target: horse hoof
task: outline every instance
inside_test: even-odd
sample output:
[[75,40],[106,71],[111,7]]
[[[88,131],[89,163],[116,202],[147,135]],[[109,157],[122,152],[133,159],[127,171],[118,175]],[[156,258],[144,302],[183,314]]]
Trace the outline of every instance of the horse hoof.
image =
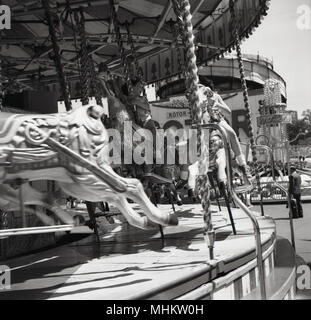
[[169,218],[167,224],[170,226],[174,226],[178,225],[178,218],[176,214],[172,213],[169,216]]
[[95,224],[93,223],[89,220],[87,222],[86,220],[84,225],[88,227],[92,230],[96,229],[95,228]]
[[148,219],[148,220],[145,226],[144,227],[145,230],[154,230],[158,228],[158,225],[157,224],[153,222]]

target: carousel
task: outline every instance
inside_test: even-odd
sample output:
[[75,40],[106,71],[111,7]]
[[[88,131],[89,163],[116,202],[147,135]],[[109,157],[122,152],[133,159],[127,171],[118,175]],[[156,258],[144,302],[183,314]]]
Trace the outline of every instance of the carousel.
[[[267,13],[269,0],[192,0],[117,0],[1,1],[10,7],[12,18],[11,30],[1,30],[0,171],[0,234],[1,264],[6,266],[12,280],[9,288],[0,291],[0,299],[92,299],[125,300],[148,299],[264,299],[294,299],[296,274],[294,235],[291,218],[292,243],[277,236],[274,220],[266,215],[261,201],[261,214],[251,211],[243,196],[255,189],[262,195],[251,116],[240,42],[249,37]],[[251,177],[235,133],[224,119],[223,111],[229,109],[220,96],[198,80],[198,67],[220,58],[234,49],[237,53],[250,137],[254,173]],[[193,136],[173,142],[184,151],[194,150],[195,159],[154,165],[159,156],[154,142],[158,139],[159,129],[152,120],[147,90],[174,82],[184,86],[184,96],[176,102],[188,106]],[[29,98],[20,109],[15,99],[26,93]],[[53,95],[64,109],[53,110]],[[35,92],[45,92],[42,99],[35,99]],[[166,135],[166,146],[162,155],[170,153]],[[242,182],[237,186],[233,179],[237,174]],[[118,134],[119,139],[110,139],[113,132]]]

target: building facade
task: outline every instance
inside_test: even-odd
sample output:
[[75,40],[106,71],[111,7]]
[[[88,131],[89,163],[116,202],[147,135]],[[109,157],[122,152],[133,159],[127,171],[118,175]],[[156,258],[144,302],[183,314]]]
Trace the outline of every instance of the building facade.
[[[297,115],[296,111],[287,112],[286,103],[287,99],[286,88],[286,81],[274,70],[273,61],[258,55],[243,55],[243,60],[248,91],[250,109],[251,109],[252,126],[255,137],[260,142],[260,136],[267,135],[269,141],[284,141],[284,130],[285,126],[280,125],[276,120],[284,117],[294,119]],[[225,115],[234,129],[243,145],[249,145],[249,134],[243,92],[241,88],[240,72],[238,60],[236,56],[231,54],[220,60],[199,68],[199,75],[201,83],[210,87],[221,95],[224,100],[231,110],[231,114]],[[187,125],[190,121],[186,113],[182,112],[183,108],[175,104],[169,102],[169,100],[173,100],[184,95],[186,89],[184,79],[178,79],[169,83],[158,83],[158,88],[157,92],[159,101],[153,102],[152,113],[153,118],[163,127],[173,123],[177,127],[177,123],[182,126]],[[277,151],[275,155],[277,159],[281,160],[284,155]],[[272,84],[275,84],[275,92],[270,92],[272,89]],[[176,113],[170,111],[176,107]],[[276,148],[281,147],[278,144]]]
[[287,140],[287,132],[286,128],[287,124],[292,122],[292,117],[291,113],[287,112],[287,107],[285,103],[282,103],[282,99],[279,82],[274,79],[269,79],[265,82],[264,91],[264,100],[260,101],[259,106],[259,112],[260,114],[257,118],[258,134],[259,132],[258,138],[262,138],[257,143],[269,145],[274,152],[274,159],[278,161],[287,162],[287,152],[285,144]]

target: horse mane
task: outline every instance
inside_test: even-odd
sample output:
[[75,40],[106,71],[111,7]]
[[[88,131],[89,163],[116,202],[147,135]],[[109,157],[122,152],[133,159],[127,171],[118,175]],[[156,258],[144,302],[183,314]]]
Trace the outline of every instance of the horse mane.
[[[105,128],[100,119],[100,118],[104,112],[103,108],[99,106],[90,104],[90,105],[81,106],[72,110],[69,112],[61,114],[60,115],[62,121],[66,122],[69,127],[77,126],[79,127],[84,126],[90,131],[95,134],[100,134]],[[92,117],[92,111],[96,108],[97,113],[99,113],[97,117]],[[103,111],[98,111],[100,109]]]

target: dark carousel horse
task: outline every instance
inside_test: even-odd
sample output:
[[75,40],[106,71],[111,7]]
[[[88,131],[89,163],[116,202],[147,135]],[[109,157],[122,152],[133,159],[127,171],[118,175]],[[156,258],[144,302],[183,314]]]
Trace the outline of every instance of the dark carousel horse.
[[[116,129],[121,135],[121,154],[120,158],[124,160],[124,146],[128,145],[133,143],[133,148],[139,144],[132,141],[133,134],[137,134],[140,129],[146,129],[150,131],[152,135],[152,140],[147,140],[148,138],[144,137],[146,143],[152,146],[151,150],[152,156],[152,164],[136,165],[134,160],[130,166],[123,163],[114,167],[120,175],[125,174],[125,175],[135,177],[142,181],[148,196],[156,203],[158,201],[152,197],[154,185],[161,185],[165,187],[166,191],[170,190],[170,195],[174,198],[178,205],[182,203],[180,198],[176,191],[174,183],[174,177],[171,176],[169,166],[166,165],[156,166],[156,149],[155,151],[156,128],[150,116],[150,107],[146,98],[141,96],[142,86],[137,80],[132,83],[134,87],[132,94],[129,94],[128,86],[124,83],[120,77],[110,77],[108,72],[104,70],[99,77],[108,100],[109,118],[104,118],[104,122],[111,128]],[[124,131],[126,121],[130,121],[132,132],[127,132]]]

